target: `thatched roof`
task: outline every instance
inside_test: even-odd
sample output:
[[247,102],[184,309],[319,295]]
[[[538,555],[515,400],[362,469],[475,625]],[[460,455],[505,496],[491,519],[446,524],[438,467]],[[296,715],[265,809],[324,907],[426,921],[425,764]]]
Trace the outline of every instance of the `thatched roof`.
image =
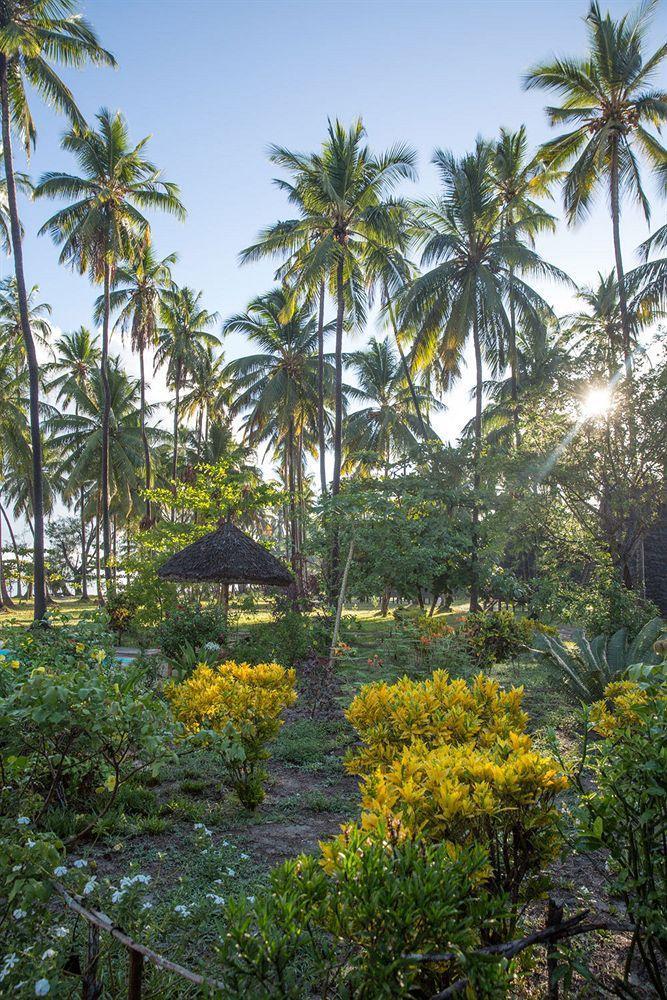
[[218,529],[205,535],[167,559],[157,572],[161,578],[176,581],[238,583],[258,584],[287,587],[293,582],[292,576],[277,558],[239,529],[230,523],[226,523]]

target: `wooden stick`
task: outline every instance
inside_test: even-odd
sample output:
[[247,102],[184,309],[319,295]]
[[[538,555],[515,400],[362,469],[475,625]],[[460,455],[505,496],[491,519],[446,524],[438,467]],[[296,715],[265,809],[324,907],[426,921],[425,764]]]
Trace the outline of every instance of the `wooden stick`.
[[129,958],[128,983],[128,1000],[141,1000],[143,968],[144,956],[135,950],[129,948],[128,952]]
[[334,628],[328,666],[332,669],[338,637],[347,584],[348,577],[354,549],[354,536],[350,542],[339,594]]
[[[550,940],[546,946],[546,953],[547,979],[548,983],[547,988],[547,992],[548,1000],[559,1000],[559,984],[556,976],[557,968],[557,951],[554,940]],[[563,907],[555,902],[553,898],[549,897],[547,906],[546,921],[546,927],[557,927],[562,925],[563,919]]]

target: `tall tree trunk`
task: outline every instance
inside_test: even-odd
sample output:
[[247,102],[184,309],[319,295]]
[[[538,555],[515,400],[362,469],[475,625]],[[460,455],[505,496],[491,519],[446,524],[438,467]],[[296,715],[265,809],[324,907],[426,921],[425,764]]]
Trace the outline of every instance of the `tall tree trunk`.
[[317,422],[320,480],[322,496],[327,491],[324,421],[324,333],[323,335],[325,300],[325,283],[323,278],[320,284],[318,324],[318,399]]
[[14,531],[11,523],[8,517],[6,510],[2,504],[0,504],[0,515],[4,520],[11,539],[16,564],[17,582],[17,600],[21,600],[21,568],[20,555]]
[[81,597],[82,601],[89,601],[88,587],[87,564],[87,548],[86,529],[85,506],[85,491],[83,486],[80,487],[80,527],[82,555],[81,560]]
[[[341,249],[336,275],[337,309],[335,341],[334,431],[334,462],[331,493],[334,497],[338,495],[340,488],[342,457],[342,375],[343,371],[342,350],[344,315],[344,259]],[[340,561],[339,544],[339,528],[335,525],[333,530],[330,571],[330,592],[332,599],[337,594],[339,585],[339,565]]]
[[15,605],[7,588],[6,583],[4,570],[3,553],[2,518],[0,518],[0,610],[15,608]]
[[399,338],[397,325],[393,308],[389,295],[389,292],[385,284],[385,294],[391,323],[404,374],[408,385],[422,437],[425,441],[427,434],[425,424],[422,414],[413,379]]
[[[139,355],[140,365],[140,412],[141,432],[144,454],[145,476],[145,489],[148,491],[151,487],[151,461],[150,450],[147,435],[145,418],[146,410],[145,387],[144,347],[143,336],[140,343]],[[151,523],[151,502],[148,496],[145,499],[145,524],[148,528]]]
[[44,620],[46,612],[46,595],[44,553],[44,516],[42,450],[39,417],[39,368],[34,340],[30,326],[24,268],[20,221],[18,214],[11,137],[7,58],[0,54],[0,100],[2,111],[2,129],[3,151],[10,219],[11,239],[13,252],[21,328],[27,359],[29,378],[31,447],[32,451],[32,500],[35,529],[33,561],[34,603],[34,621]]
[[483,374],[481,348],[478,317],[476,307],[473,316],[473,335],[476,375],[475,415],[474,430],[474,463],[473,486],[472,533],[471,570],[470,612],[476,612],[479,607],[479,568],[478,564],[479,546],[479,493],[481,482],[480,466],[482,442],[482,416]]
[[172,466],[172,490],[174,498],[171,510],[171,521],[175,521],[175,502],[178,461],[178,426],[180,399],[181,365],[179,361],[176,366],[175,377],[174,421],[173,426],[173,443]]
[[111,560],[111,538],[109,500],[109,442],[111,399],[108,372],[109,333],[110,315],[110,294],[111,272],[109,261],[105,259],[104,268],[104,302],[103,325],[101,360],[101,373],[103,388],[102,441],[101,494],[102,532],[104,556],[104,576],[107,592],[112,585]]
[[100,492],[98,489],[97,498],[97,512],[95,526],[96,560],[96,581],[97,599],[98,603],[102,603],[101,565],[100,538],[101,502]]
[[623,351],[627,378],[630,379],[632,375],[632,356],[630,322],[628,314],[620,236],[619,174],[618,151],[618,137],[613,137],[612,142],[612,147],[610,181],[610,196],[616,276],[617,280],[623,342]]
[[290,419],[288,427],[287,446],[287,459],[288,481],[289,500],[291,568],[297,584],[297,591],[301,591],[300,582],[299,551],[298,524],[295,485],[295,448],[293,419]]
[[512,419],[514,431],[515,446],[518,450],[520,444],[519,414],[518,401],[518,358],[516,338],[516,320],[513,283],[514,277],[514,270],[510,267],[509,278],[509,306],[510,316],[509,339],[510,371],[511,400],[512,410]]

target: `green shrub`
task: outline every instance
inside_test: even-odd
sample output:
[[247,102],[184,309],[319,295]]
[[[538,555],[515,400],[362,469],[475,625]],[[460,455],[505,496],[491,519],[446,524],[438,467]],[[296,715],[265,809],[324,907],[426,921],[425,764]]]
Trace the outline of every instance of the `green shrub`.
[[665,919],[665,902],[667,898],[667,685],[649,692],[630,681],[607,686],[604,703],[593,706],[590,716],[591,725],[604,739],[587,743],[584,761],[593,779],[593,789],[580,787],[582,795],[582,813],[580,817],[581,847],[605,851],[612,878],[612,892],[623,900],[631,923],[638,929],[637,948],[648,977],[658,995],[664,996],[664,971],[667,960],[667,923]]
[[166,657],[171,660],[178,657],[186,644],[197,649],[209,642],[220,644],[226,642],[226,629],[224,616],[221,608],[215,607],[205,608],[197,605],[193,606],[181,605],[173,611],[167,614],[156,629],[156,639]]
[[311,654],[328,655],[331,632],[321,620],[313,620],[297,611],[277,611],[275,618],[271,622],[256,624],[235,644],[234,653],[236,658],[252,664],[275,661],[286,667],[293,666],[307,658]]
[[[316,995],[355,997],[359,1000],[428,996],[466,974],[478,996],[499,997],[506,995],[507,971],[502,961],[480,959],[472,953],[487,932],[493,932],[504,906],[485,891],[487,854],[478,847],[461,849],[454,854],[446,845],[426,845],[410,838],[400,839],[386,830],[373,834],[354,828],[322,847],[323,858],[304,855],[279,867],[272,875],[270,889],[253,904],[235,903],[228,908],[227,932],[220,942],[220,956],[230,996],[266,997],[265,984],[281,982],[280,996],[293,999]],[[438,965],[413,961],[407,955],[432,951],[454,952],[458,958]]]
[[534,626],[531,620],[516,617],[513,612],[506,610],[484,611],[468,614],[463,621],[461,630],[468,652],[478,666],[487,667],[494,663],[516,658],[527,647],[534,632]]
[[104,609],[108,618],[110,628],[116,633],[119,644],[122,640],[122,636],[132,625],[137,609],[136,600],[126,591],[118,591],[107,596]]
[[2,735],[2,784],[0,788],[0,811],[8,816],[20,810],[39,826],[48,826],[49,810],[66,809],[83,816],[76,828],[94,826],[97,819],[109,810],[121,785],[140,770],[157,765],[168,753],[166,745],[172,730],[167,706],[145,687],[143,678],[137,668],[110,668],[94,661],[39,666],[29,671],[22,667],[13,672],[9,691],[0,700],[0,731]]
[[638,664],[652,665],[659,663],[660,656],[651,648],[665,628],[663,621],[658,617],[647,623],[631,642],[626,628],[620,629],[611,636],[602,634],[588,641],[583,631],[577,629],[570,644],[552,636],[536,633],[533,640],[534,651],[546,657],[558,667],[578,696],[587,702],[602,697],[606,685],[622,676],[632,666]]

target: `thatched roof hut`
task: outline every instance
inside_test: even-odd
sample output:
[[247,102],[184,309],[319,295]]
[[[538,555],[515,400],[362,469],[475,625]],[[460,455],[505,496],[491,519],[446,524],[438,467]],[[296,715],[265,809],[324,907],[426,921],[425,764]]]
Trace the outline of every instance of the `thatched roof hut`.
[[278,559],[234,525],[228,522],[168,558],[158,571],[160,578],[174,581],[259,584],[286,587],[293,583],[293,577]]

